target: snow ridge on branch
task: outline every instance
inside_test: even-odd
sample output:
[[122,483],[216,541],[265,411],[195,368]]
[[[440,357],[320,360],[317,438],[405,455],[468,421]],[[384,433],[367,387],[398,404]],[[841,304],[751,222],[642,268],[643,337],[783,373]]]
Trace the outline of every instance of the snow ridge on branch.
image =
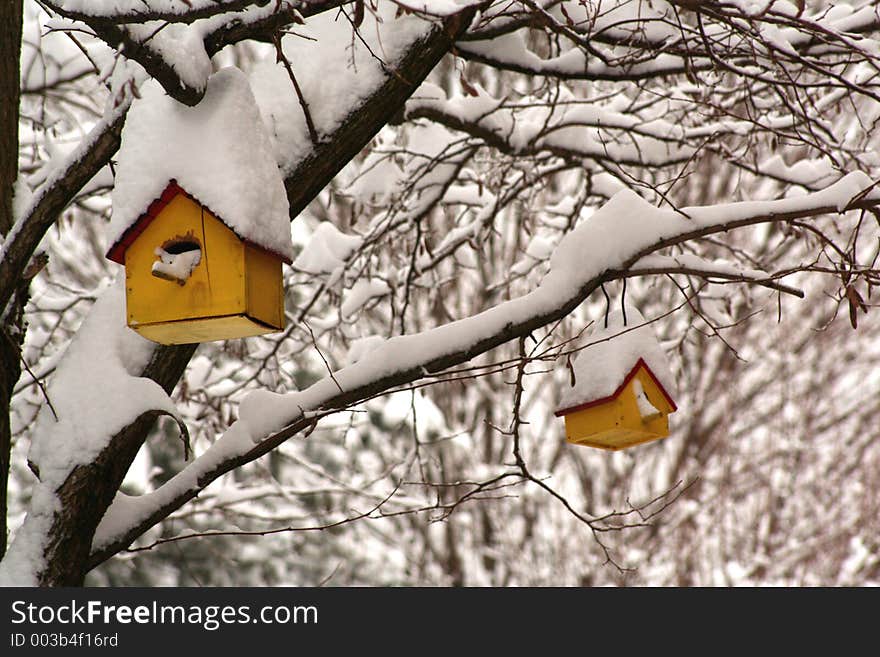
[[843,212],[880,203],[880,194],[869,195],[875,184],[862,172],[853,172],[822,191],[791,199],[743,202],[671,211],[659,210],[631,192],[623,190],[561,241],[551,258],[551,270],[536,289],[522,297],[508,301],[476,315],[420,333],[390,338],[354,363],[335,372],[302,391],[282,395],[264,391],[254,391],[241,404],[240,417],[211,448],[156,491],[134,498],[119,493],[95,535],[93,560],[98,561],[130,544],[156,521],[182,505],[219,476],[276,448],[279,444],[313,424],[325,414],[351,406],[374,395],[438,373],[565,316],[597,288],[644,257],[676,243],[745,226]]

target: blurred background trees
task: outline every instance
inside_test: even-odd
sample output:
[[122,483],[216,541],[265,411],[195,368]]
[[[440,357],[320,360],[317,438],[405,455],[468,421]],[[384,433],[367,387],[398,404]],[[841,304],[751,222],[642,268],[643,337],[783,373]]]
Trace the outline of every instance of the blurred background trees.
[[[265,456],[226,475],[87,577],[94,585],[858,585],[878,582],[880,455],[880,342],[872,286],[877,285],[878,219],[870,210],[804,221],[779,222],[690,241],[663,252],[680,261],[623,272],[564,319],[459,366],[337,412]],[[279,392],[302,389],[392,336],[413,333],[477,313],[535,288],[558,241],[619,190],[629,188],[658,206],[675,208],[791,196],[823,188],[848,171],[880,172],[874,127],[879,113],[876,3],[796,6],[790,3],[567,2],[487,2],[462,38],[390,123],[291,223],[299,258],[285,273],[288,328],[280,335],[200,345],[173,394],[199,453],[235,419],[242,396],[260,387]],[[610,454],[569,445],[553,409],[589,327],[626,298],[653,322],[676,372],[678,406],[669,439]],[[113,164],[82,186],[42,241],[49,264],[31,281],[22,374],[12,393],[11,526],[20,524],[34,476],[25,463],[36,411],[47,402],[45,385],[103,281],[117,272],[104,257]],[[106,85],[121,57],[81,25],[50,19],[57,3],[24,2],[18,207],[114,102]],[[387,29],[413,2],[346,2],[291,27],[281,40],[293,66],[315,20],[343,23],[350,38],[340,52],[355,50],[358,31]],[[133,465],[123,490],[134,494],[152,491],[185,466],[174,422],[158,422]],[[294,90],[267,86],[283,69],[273,45],[248,39],[217,52],[212,66],[234,65],[253,74],[257,100]],[[738,270],[766,285],[748,284],[701,272],[693,256]],[[289,117],[273,115],[266,119],[278,135]],[[517,469],[516,450],[537,482]],[[305,97],[321,90],[302,77]]]

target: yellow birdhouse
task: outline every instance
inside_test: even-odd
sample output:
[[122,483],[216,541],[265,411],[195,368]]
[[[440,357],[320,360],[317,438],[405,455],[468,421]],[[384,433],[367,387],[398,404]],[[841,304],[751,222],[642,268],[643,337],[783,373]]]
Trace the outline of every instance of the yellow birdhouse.
[[608,317],[608,326],[593,332],[585,349],[573,366],[572,385],[563,393],[559,410],[554,414],[565,419],[566,438],[571,443],[609,450],[618,450],[669,436],[668,415],[678,409],[670,393],[672,379],[662,349],[644,319],[635,308],[627,307],[625,323],[621,312]]
[[281,263],[289,259],[242,239],[219,218],[172,180],[161,195],[108,252],[108,258],[125,265],[127,322],[130,327],[148,339],[165,344],[181,344],[251,336],[279,331],[284,327],[283,294]]
[[282,262],[291,263],[293,251],[286,189],[269,135],[245,74],[234,68],[224,68],[209,78],[203,100],[194,107],[183,106],[170,98],[158,84],[145,84],[129,113],[122,136],[113,191],[108,258],[125,266],[127,324],[147,339],[170,345],[244,337],[279,331],[284,327]]

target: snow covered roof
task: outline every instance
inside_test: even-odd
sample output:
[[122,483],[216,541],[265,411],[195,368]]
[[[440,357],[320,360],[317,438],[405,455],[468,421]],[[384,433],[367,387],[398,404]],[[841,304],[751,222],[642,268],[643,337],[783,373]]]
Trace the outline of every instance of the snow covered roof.
[[636,308],[627,305],[625,323],[623,312],[619,310],[609,314],[606,328],[601,320],[589,336],[587,346],[574,362],[575,385],[564,389],[556,415],[561,416],[585,406],[603,402],[617,396],[634,376],[640,365],[644,365],[648,373],[656,382],[672,407],[676,408],[672,395],[674,391],[674,380],[664,352],[650,326]]
[[141,91],[142,97],[133,104],[123,131],[112,198],[113,210],[109,230],[108,258],[121,263],[129,243],[157,213],[156,203],[167,204],[169,191],[183,192],[207,208],[242,239],[273,253],[290,263],[293,256],[288,202],[283,179],[274,156],[269,136],[245,75],[236,68],[228,67],[210,76],[203,100],[195,108],[182,105],[166,95],[158,84],[149,83]]

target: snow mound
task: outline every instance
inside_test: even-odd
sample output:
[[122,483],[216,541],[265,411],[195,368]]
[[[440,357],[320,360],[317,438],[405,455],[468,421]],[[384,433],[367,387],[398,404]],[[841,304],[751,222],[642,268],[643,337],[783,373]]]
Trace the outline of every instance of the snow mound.
[[343,266],[352,253],[362,245],[362,237],[342,233],[331,222],[322,222],[315,230],[309,242],[304,248],[293,264],[295,268],[306,273],[315,274],[330,274],[338,268]]
[[[599,321],[589,337],[585,348],[574,362],[575,385],[565,389],[561,395],[559,409],[566,409],[592,401],[605,398],[613,394],[639,360],[643,359],[668,393],[674,397],[674,380],[664,352],[648,323],[636,308],[626,305],[626,322],[623,311],[618,310],[609,314],[606,328],[603,319]],[[651,409],[639,409],[646,412]]]
[[166,96],[158,84],[148,83],[142,90],[142,97],[133,104],[123,132],[114,190],[112,196],[113,212],[109,230],[110,244],[116,244],[173,179],[189,194],[205,205],[240,237],[290,260],[293,256],[287,195],[267,131],[245,75],[237,69],[231,67],[220,70],[210,77],[204,99],[195,107],[185,106]]

